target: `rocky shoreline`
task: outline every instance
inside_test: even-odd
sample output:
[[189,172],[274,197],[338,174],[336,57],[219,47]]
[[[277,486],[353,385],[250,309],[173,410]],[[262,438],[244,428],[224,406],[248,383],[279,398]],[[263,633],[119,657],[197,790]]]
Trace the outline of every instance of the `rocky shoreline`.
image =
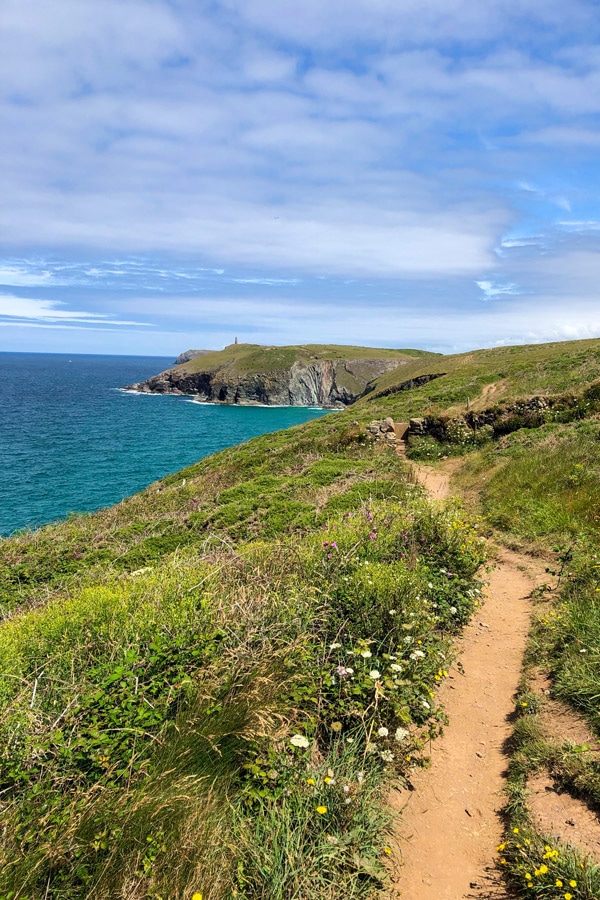
[[373,358],[354,359],[319,359],[312,361],[296,361],[290,367],[276,371],[240,373],[230,371],[228,366],[201,369],[183,364],[167,370],[139,383],[128,385],[126,389],[146,393],[154,393],[187,395],[203,402],[230,405],[293,406],[316,406],[335,409],[344,408],[370,391],[373,381],[383,374],[404,364],[404,360]]

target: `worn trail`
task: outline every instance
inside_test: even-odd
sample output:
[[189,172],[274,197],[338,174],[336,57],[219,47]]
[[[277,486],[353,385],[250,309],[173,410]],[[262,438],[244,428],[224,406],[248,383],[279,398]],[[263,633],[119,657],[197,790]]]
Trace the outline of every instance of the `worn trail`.
[[[432,748],[430,769],[414,771],[412,789],[395,792],[391,803],[400,814],[394,839],[397,863],[393,896],[408,900],[462,900],[466,898],[505,898],[498,872],[494,869],[495,849],[503,834],[500,812],[504,804],[503,791],[507,761],[503,747],[511,732],[509,718],[513,709],[530,619],[529,595],[542,574],[527,557],[502,549],[490,577],[487,597],[462,636],[459,647],[460,668],[455,665],[439,693],[450,723]],[[442,472],[418,468],[417,476],[434,498],[441,499],[448,495],[448,476]]]

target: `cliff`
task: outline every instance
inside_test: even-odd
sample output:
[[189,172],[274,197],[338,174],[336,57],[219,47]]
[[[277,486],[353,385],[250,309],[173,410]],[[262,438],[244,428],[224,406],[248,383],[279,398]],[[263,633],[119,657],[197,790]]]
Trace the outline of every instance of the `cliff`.
[[261,404],[276,405],[342,407],[351,403],[371,389],[375,380],[385,373],[414,361],[415,357],[432,355],[412,350],[380,350],[371,348],[312,345],[297,347],[261,347],[257,345],[235,344],[221,351],[202,354],[127,388],[143,392],[195,395],[200,401],[244,405]]

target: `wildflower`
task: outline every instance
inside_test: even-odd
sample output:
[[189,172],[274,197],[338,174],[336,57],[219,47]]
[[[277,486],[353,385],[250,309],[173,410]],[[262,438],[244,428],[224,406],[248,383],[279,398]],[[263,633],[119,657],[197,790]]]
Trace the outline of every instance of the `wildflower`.
[[544,864],[542,864],[539,868],[540,875],[541,874],[546,874],[548,871],[548,867]]
[[327,776],[324,779],[324,783],[328,785],[333,785],[335,784],[335,780],[333,777]]
[[379,755],[384,762],[392,762],[394,759],[394,755],[391,751],[387,750],[383,750],[385,751],[380,751]]
[[430,704],[427,701],[423,700],[421,702],[422,707],[428,710],[432,709],[431,708]]
[[455,606],[451,606],[453,607],[450,607],[450,612],[452,615],[456,615],[458,611],[456,607]]
[[392,851],[390,847],[387,846],[383,848],[383,852],[387,855],[391,855],[392,853]]
[[329,645],[329,649],[332,650],[338,649],[342,647],[342,644],[338,642],[335,642]]
[[563,887],[563,882],[562,880],[557,878],[555,882],[555,886],[559,887]]
[[410,659],[414,661],[414,660],[426,657],[424,651],[418,649],[413,651],[410,655]]
[[377,679],[381,678],[381,673],[376,669],[372,669],[369,673],[370,678],[374,680],[379,680]]
[[395,672],[400,672],[402,671],[402,667],[401,665],[396,663],[392,663],[390,666],[390,669]]
[[516,834],[520,833],[519,832],[519,828],[518,827],[514,827],[513,829],[513,833]]
[[531,874],[528,872],[526,872],[524,877],[528,880],[531,880],[532,878]]
[[577,881],[573,879],[569,881],[569,886],[573,888],[576,888],[577,886]]
[[396,615],[396,611],[395,609],[391,609],[388,611],[390,616],[392,616]]
[[377,732],[380,737],[384,737],[388,736],[389,732],[388,728],[384,726],[380,726],[382,727],[379,727]]
[[573,895],[569,892],[566,892],[564,896],[565,900],[572,900]]
[[327,813],[327,807],[323,805],[321,805],[316,807],[316,810],[319,815],[323,815]]
[[202,893],[199,892],[195,892],[192,896],[192,900],[203,900],[203,896]]
[[497,852],[500,852],[504,850],[506,845],[505,843],[502,843],[496,847]]
[[371,540],[375,540],[377,538],[377,534],[375,532],[371,532],[369,535],[369,539]]
[[332,541],[330,545],[332,549],[337,549],[338,547],[338,546],[337,542],[333,541]]
[[348,785],[344,785],[343,788],[342,787],[344,793],[349,793],[350,788],[349,787]]
[[310,777],[306,780],[306,784],[314,786],[316,783],[314,778]]
[[342,723],[338,721],[334,721],[331,725],[331,730],[336,733],[339,733],[342,729]]
[[290,743],[295,747],[305,749],[309,747],[310,742],[305,736],[300,734],[296,734],[290,739]]
[[323,547],[326,548],[329,546],[329,542],[327,541],[326,541],[323,543]]
[[360,654],[361,657],[366,659],[372,657],[372,652],[368,650],[362,650]]
[[364,780],[364,773],[363,771],[359,771],[357,775],[357,782],[360,784],[362,784]]

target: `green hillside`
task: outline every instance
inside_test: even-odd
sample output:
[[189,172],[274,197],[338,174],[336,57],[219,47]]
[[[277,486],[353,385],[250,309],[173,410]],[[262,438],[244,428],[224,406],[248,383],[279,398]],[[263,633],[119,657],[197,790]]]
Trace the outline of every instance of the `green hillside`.
[[[539,393],[548,394],[578,389],[600,378],[600,339],[589,340],[492,348],[465,353],[416,360],[379,378],[372,392],[354,406],[355,410],[376,415],[383,411],[399,419],[424,415],[430,412],[460,413],[465,410],[468,402],[473,409]],[[401,385],[428,373],[442,376],[422,386],[406,391],[393,392]]]
[[411,359],[430,358],[439,355],[423,351],[407,349],[386,349],[340,345],[316,344],[267,347],[260,345],[242,343],[229,345],[223,350],[197,357],[184,364],[183,368],[189,372],[217,370],[225,366],[237,375],[261,372],[274,372],[287,369],[296,362],[303,361],[309,362],[326,359],[338,360],[370,358],[395,359]]
[[[0,782],[3,830],[0,852],[0,900],[147,898],[151,900],[308,900],[382,897],[388,886],[389,825],[386,798],[391,778],[408,779],[415,766],[427,767],[430,743],[445,722],[435,693],[454,660],[454,640],[478,606],[490,546],[481,535],[548,555],[549,590],[541,594],[526,663],[551,673],[553,694],[580,711],[600,736],[597,702],[600,679],[598,616],[600,536],[596,503],[600,497],[599,420],[594,403],[576,405],[563,419],[520,421],[501,438],[490,432],[484,445],[438,443],[437,457],[465,453],[456,482],[469,504],[428,501],[408,462],[383,442],[369,440],[370,419],[443,414],[450,420],[466,411],[529,396],[591,390],[600,373],[600,340],[476,351],[447,357],[395,350],[414,359],[381,379],[371,394],[349,408],[216,454],[153,485],[114,507],[0,541]],[[550,837],[537,833],[526,808],[527,773],[546,767],[558,785],[600,807],[600,765],[594,755],[540,735],[538,704],[525,677],[515,712],[504,872],[516,896],[565,897],[550,867],[539,861]],[[591,900],[600,895],[599,866],[560,846],[572,898]],[[265,349],[236,344],[222,352],[247,366]],[[412,378],[447,373],[419,387],[394,391]],[[353,359],[361,349],[328,347]],[[527,886],[529,870],[538,872],[535,892]],[[275,357],[297,348],[271,348]]]

